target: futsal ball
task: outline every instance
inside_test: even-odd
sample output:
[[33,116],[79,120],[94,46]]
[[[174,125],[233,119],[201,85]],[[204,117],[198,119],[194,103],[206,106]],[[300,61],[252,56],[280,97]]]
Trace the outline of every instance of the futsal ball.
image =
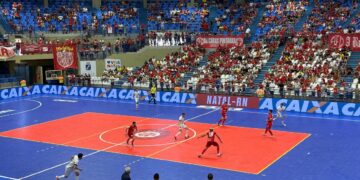
[[79,170],[75,170],[75,172],[74,172],[76,176],[79,176],[80,175],[80,171]]

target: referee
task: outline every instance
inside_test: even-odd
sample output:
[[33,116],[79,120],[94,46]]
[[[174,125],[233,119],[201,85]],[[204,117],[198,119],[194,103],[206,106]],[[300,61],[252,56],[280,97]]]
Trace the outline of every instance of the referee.
[[149,101],[150,104],[153,100],[154,104],[156,104],[156,99],[155,98],[156,92],[157,90],[155,85],[154,84],[150,90],[151,97]]

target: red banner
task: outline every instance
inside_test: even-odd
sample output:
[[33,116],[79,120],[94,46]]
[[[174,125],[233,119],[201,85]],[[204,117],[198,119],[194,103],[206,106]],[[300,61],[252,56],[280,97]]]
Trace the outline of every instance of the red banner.
[[15,56],[15,50],[14,52],[15,46],[14,47],[10,47],[0,46],[0,59],[7,59]]
[[342,48],[346,47],[351,49],[352,51],[356,51],[360,52],[360,33],[355,33],[353,34],[329,34],[329,44],[330,48]]
[[33,44],[21,44],[21,53],[24,54],[47,54],[52,53],[52,45],[48,45],[44,44],[45,45]]
[[55,70],[73,69],[77,69],[78,67],[78,59],[77,54],[76,45],[59,45],[53,47],[54,65]]
[[218,106],[219,106],[227,102],[230,107],[243,108],[256,108],[256,110],[259,106],[259,99],[256,97],[236,96],[217,95],[203,94],[197,94],[196,101],[197,101],[197,105]]
[[242,47],[244,44],[244,36],[242,35],[237,36],[223,35],[201,35],[196,37],[196,43],[204,48],[216,48],[220,46],[223,47],[229,47],[238,46]]

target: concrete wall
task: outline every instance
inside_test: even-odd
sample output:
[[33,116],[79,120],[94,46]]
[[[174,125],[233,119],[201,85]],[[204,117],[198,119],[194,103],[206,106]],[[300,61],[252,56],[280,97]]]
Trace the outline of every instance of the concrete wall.
[[[152,47],[148,46],[143,48],[137,52],[122,53],[118,54],[113,54],[109,57],[107,58],[116,59],[121,59],[122,64],[127,67],[138,67],[143,65],[145,61],[153,57],[160,59],[164,58],[167,54],[181,50],[180,49],[180,47]],[[27,62],[25,63],[30,64],[34,65],[40,62],[38,60],[46,62],[46,64],[52,64],[53,60],[53,55],[51,54],[38,54],[36,55],[30,55],[16,56],[10,59],[17,62],[15,63]],[[101,75],[105,68],[105,64],[103,59],[98,59],[97,61],[96,59],[97,69],[97,75]]]

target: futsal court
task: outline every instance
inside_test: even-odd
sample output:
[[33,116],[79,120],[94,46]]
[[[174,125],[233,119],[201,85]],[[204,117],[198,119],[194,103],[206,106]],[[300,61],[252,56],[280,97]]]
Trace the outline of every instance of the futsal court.
[[[27,179],[42,180],[55,179],[55,175],[63,175],[65,166],[72,155],[82,152],[85,156],[78,165],[83,170],[79,179],[98,180],[120,179],[122,173],[125,166],[131,166],[131,178],[136,179],[151,179],[154,173],[159,173],[162,179],[192,179],[196,180],[205,179],[208,173],[213,173],[216,179],[360,179],[358,168],[360,149],[358,138],[360,134],[360,121],[358,117],[325,116],[295,113],[286,113],[285,118],[287,126],[283,127],[280,122],[275,120],[274,127],[274,137],[263,136],[267,112],[263,111],[246,109],[229,110],[226,126],[220,127],[216,125],[220,116],[220,109],[199,107],[195,105],[184,105],[165,103],[149,104],[145,101],[141,102],[139,110],[135,110],[135,103],[131,101],[110,100],[97,98],[79,98],[63,96],[34,96],[30,97],[7,100],[0,103],[0,146],[1,150],[0,179]],[[202,159],[198,157],[207,142],[207,138],[197,138],[213,127],[224,143],[220,145],[221,157],[216,157],[216,148],[211,146]],[[176,141],[173,136],[178,132],[177,120],[182,112],[186,113],[186,123],[189,128],[190,139],[185,139],[182,133]],[[126,144],[127,135],[125,130],[133,121],[137,122],[139,130],[136,135],[135,148]],[[72,175],[69,179],[75,179]]]

